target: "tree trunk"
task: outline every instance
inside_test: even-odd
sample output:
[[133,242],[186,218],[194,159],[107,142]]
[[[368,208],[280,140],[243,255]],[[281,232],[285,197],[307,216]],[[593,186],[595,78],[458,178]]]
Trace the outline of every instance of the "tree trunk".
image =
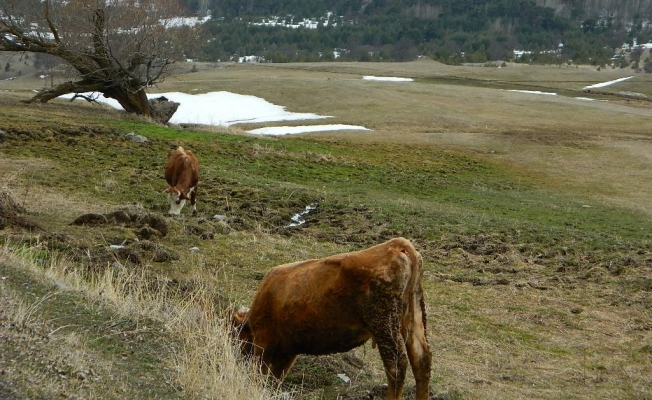
[[118,101],[123,108],[129,113],[134,113],[146,116],[152,118],[151,110],[145,89],[142,88],[134,92],[119,87],[114,89],[106,90],[102,93],[108,98],[112,98]]

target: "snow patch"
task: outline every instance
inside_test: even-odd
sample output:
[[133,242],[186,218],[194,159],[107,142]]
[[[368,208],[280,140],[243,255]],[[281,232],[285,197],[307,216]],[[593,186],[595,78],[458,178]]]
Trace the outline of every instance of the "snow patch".
[[370,129],[360,126],[337,124],[330,125],[289,126],[268,127],[249,130],[248,133],[264,135],[268,135],[279,136],[289,134],[294,134],[312,132],[319,132],[339,130],[370,130]]
[[557,96],[557,93],[549,92],[536,91],[522,90],[507,90],[507,91],[523,93],[532,94],[544,95]]
[[612,85],[616,83],[617,83],[631,79],[634,76],[628,76],[630,77],[625,77],[610,81],[600,83],[592,85],[586,86],[582,89],[584,90],[596,88],[600,88]]
[[291,218],[292,222],[288,225],[285,227],[287,228],[299,226],[305,223],[306,221],[302,218],[306,215],[309,214],[312,210],[316,209],[318,204],[317,203],[313,203],[309,205],[308,205],[303,212],[296,214]]
[[361,79],[365,80],[380,81],[401,82],[411,82],[414,80],[411,78],[391,77],[385,77],[369,76],[365,76]]

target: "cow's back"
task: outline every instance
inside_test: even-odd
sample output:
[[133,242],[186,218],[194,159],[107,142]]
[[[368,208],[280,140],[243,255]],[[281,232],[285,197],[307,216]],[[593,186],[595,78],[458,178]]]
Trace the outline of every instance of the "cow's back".
[[165,169],[165,179],[170,186],[176,186],[181,182],[190,187],[197,185],[199,168],[197,159],[193,152],[180,146],[175,150],[168,153]]

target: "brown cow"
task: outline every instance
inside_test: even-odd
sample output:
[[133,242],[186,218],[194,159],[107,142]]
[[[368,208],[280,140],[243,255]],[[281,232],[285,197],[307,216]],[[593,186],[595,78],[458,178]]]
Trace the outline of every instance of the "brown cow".
[[232,321],[238,330],[243,353],[256,356],[261,362],[262,373],[272,372],[275,377],[282,379],[288,372],[298,354],[318,355],[345,352],[362,345],[369,339],[378,346],[388,381],[388,400],[401,399],[408,362],[411,366],[416,382],[416,400],[426,400],[428,396],[431,367],[431,357],[426,335],[426,314],[422,288],[422,258],[409,241],[403,238],[396,238],[361,251],[338,254],[326,258],[309,260],[275,267],[263,278],[249,311],[235,313]]
[[165,168],[165,178],[169,186],[165,191],[167,193],[170,206],[169,214],[175,215],[179,215],[187,199],[193,207],[193,213],[196,213],[196,205],[197,187],[199,176],[199,169],[198,160],[190,150],[186,150],[180,146],[177,149],[169,152]]

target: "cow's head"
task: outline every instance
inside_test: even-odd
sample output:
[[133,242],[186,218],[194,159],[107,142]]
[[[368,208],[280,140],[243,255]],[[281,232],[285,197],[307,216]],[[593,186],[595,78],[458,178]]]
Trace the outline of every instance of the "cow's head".
[[170,204],[169,214],[174,215],[180,215],[181,211],[185,204],[186,200],[190,200],[188,196],[184,191],[180,190],[173,186],[170,186],[163,191],[167,194],[169,204]]
[[249,356],[253,355],[253,335],[247,319],[249,311],[248,309],[243,309],[236,311],[230,307],[227,311],[227,316],[230,320],[231,330],[233,337],[239,341],[241,352],[244,356]]

